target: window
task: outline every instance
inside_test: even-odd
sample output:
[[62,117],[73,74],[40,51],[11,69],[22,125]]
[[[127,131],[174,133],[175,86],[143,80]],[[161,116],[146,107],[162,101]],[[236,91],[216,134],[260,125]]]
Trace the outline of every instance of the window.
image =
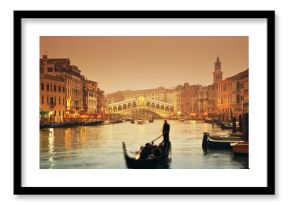
[[56,85],[54,85],[54,92],[56,92]]
[[47,91],[49,91],[49,84],[47,84]]
[[41,83],[41,90],[44,90],[44,83]]
[[58,92],[61,92],[61,86],[58,86]]
[[59,117],[61,115],[61,111],[59,111]]
[[241,102],[240,101],[240,97],[241,96],[237,95],[236,98],[237,103]]
[[240,84],[241,83],[237,82],[236,87],[236,89],[240,89]]
[[65,87],[63,87],[63,93],[65,93]]
[[49,104],[49,99],[51,98],[47,97],[47,104]]
[[48,67],[48,72],[53,72],[53,68],[52,67]]
[[44,97],[42,95],[42,105],[44,102]]
[[59,96],[59,106],[61,103],[61,98]]

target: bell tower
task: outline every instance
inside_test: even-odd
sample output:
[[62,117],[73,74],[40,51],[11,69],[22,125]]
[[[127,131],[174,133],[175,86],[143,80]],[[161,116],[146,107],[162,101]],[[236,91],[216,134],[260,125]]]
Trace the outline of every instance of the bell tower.
[[222,80],[222,74],[223,74],[221,70],[221,62],[218,56],[215,63],[215,69],[213,73],[214,81],[214,83],[217,83],[218,81]]

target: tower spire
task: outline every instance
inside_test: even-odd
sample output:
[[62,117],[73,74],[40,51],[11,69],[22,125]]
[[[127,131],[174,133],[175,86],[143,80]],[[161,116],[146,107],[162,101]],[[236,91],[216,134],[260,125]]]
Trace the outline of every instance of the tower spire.
[[214,83],[216,83],[221,80],[222,80],[222,74],[223,74],[221,70],[221,62],[218,54],[217,57],[217,58],[215,63],[213,64],[215,64],[214,69],[213,75],[214,79]]

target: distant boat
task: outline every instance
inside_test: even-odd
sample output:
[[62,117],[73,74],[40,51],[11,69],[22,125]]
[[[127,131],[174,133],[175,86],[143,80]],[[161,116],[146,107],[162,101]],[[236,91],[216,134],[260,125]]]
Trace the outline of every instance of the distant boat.
[[80,125],[87,126],[93,126],[102,124],[102,121],[97,121],[99,120],[95,121],[91,121],[85,122],[81,122]]
[[105,120],[104,123],[104,125],[108,125],[112,123],[108,120]]
[[135,122],[132,118],[131,123],[132,124],[136,123]]
[[207,118],[209,117],[205,118],[205,122],[208,123],[213,123],[213,119],[211,118]]
[[140,120],[136,120],[137,124],[144,124],[146,122],[142,119],[138,119]]
[[151,123],[155,121],[153,120],[155,119],[151,118],[149,119],[149,123]]
[[241,141],[243,142],[239,142],[231,143],[231,145],[232,149],[235,154],[248,154],[249,145],[248,141]]

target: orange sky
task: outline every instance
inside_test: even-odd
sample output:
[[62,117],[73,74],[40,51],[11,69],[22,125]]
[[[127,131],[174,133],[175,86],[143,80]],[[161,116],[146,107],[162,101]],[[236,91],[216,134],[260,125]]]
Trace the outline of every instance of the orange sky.
[[40,55],[47,53],[48,58],[70,58],[72,64],[77,65],[84,75],[89,79],[98,82],[100,88],[104,90],[106,94],[120,90],[125,90],[129,89],[133,90],[155,88],[161,86],[168,88],[185,83],[207,85],[213,82],[214,63],[218,54],[222,63],[223,78],[228,77],[248,68],[248,36],[234,37],[199,37],[191,36],[181,37],[149,36],[126,36],[98,37],[93,36],[71,37],[66,36],[62,37],[44,36],[40,38]]

